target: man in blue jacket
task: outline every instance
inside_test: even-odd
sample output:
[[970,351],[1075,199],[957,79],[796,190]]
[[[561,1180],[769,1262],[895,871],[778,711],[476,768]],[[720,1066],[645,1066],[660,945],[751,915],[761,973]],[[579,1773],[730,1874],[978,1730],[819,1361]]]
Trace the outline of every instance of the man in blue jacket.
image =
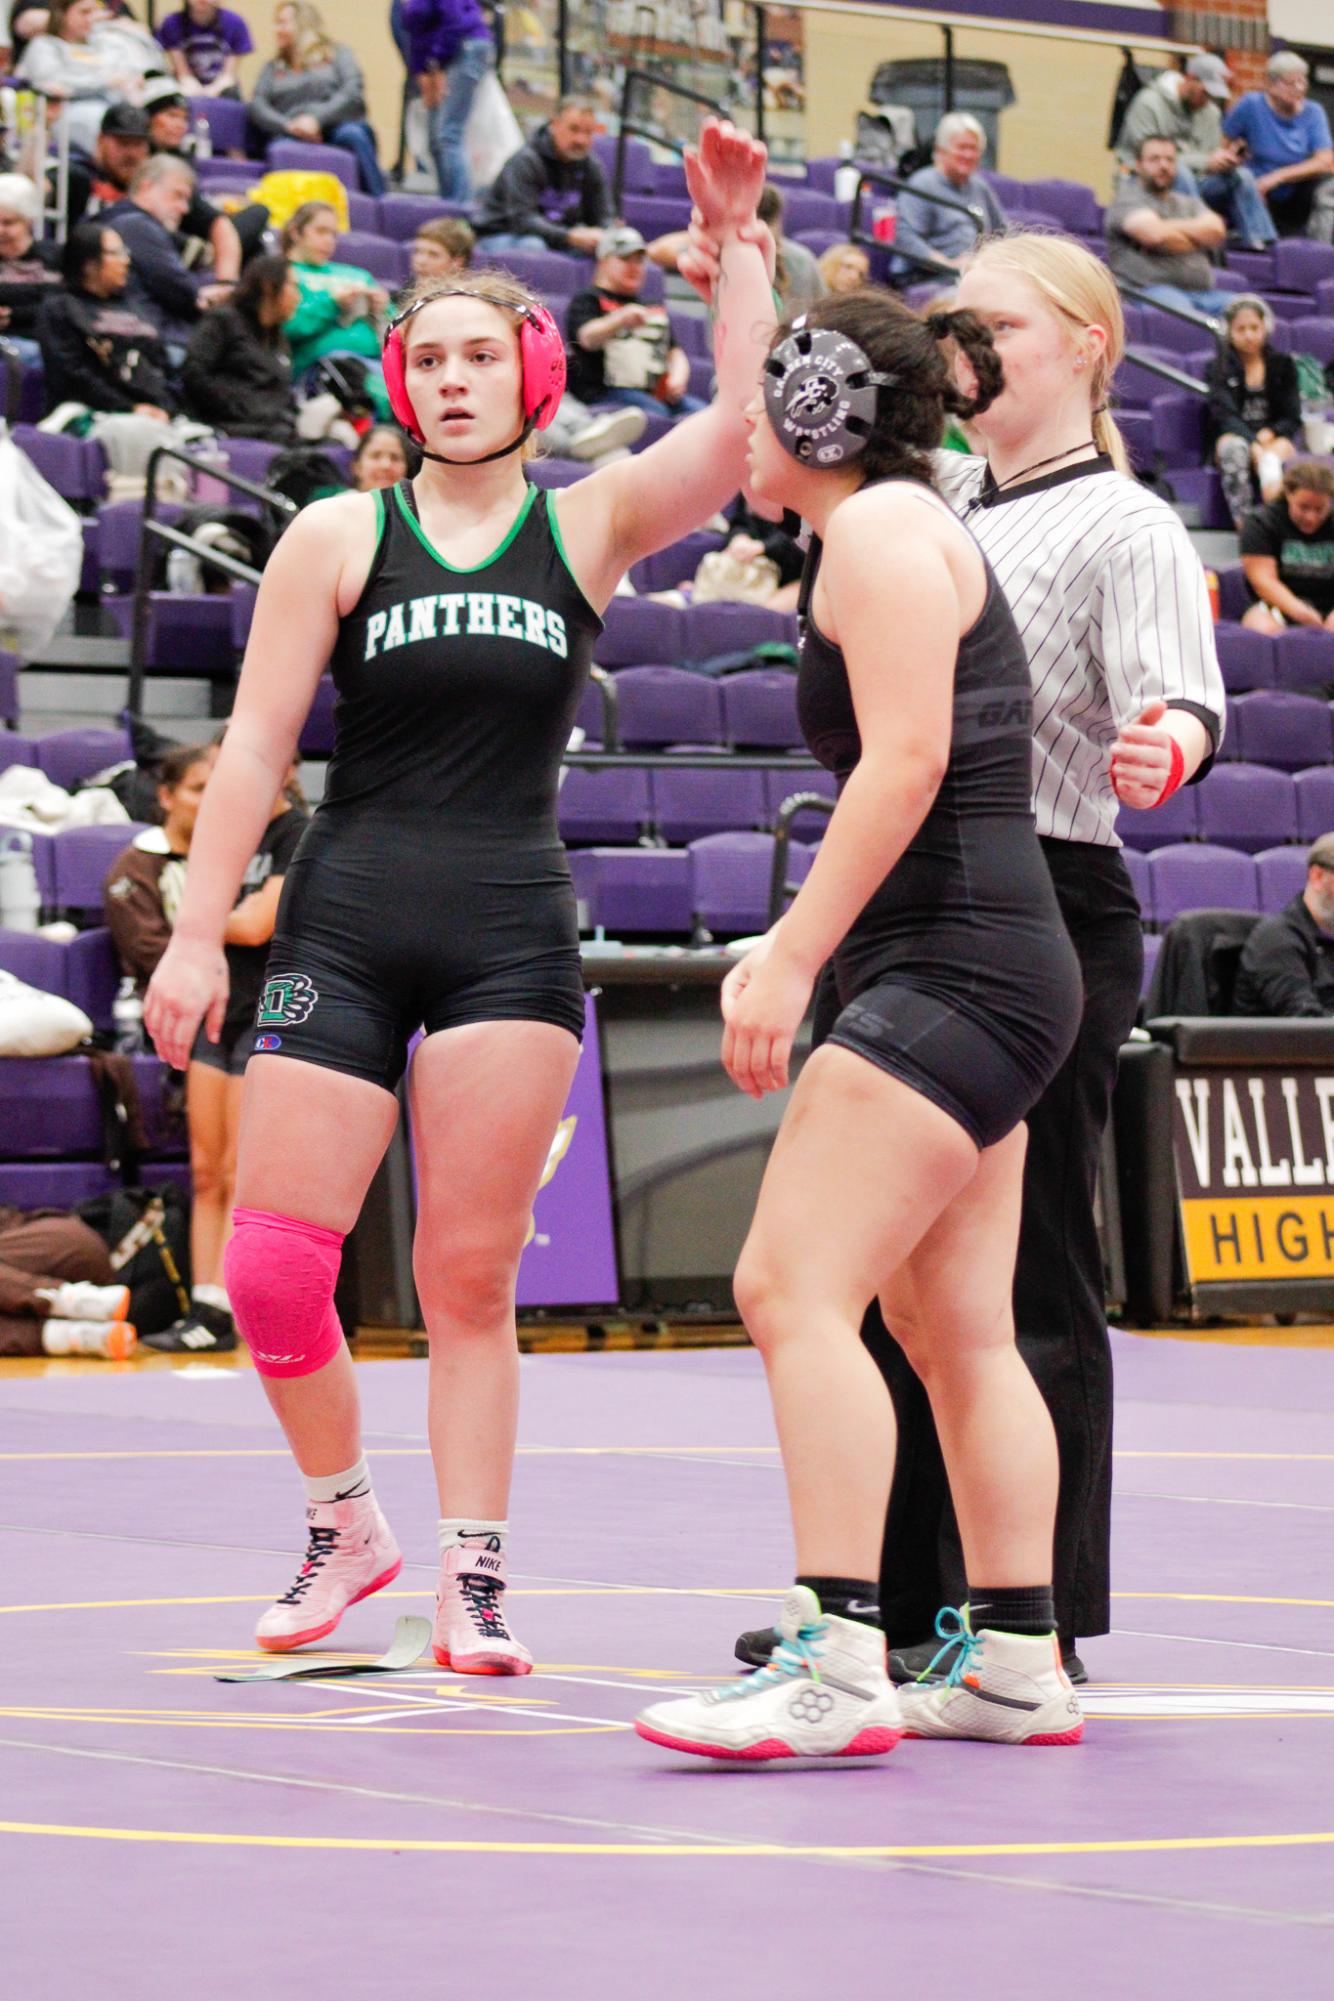
[[399,0],[398,16],[408,44],[408,64],[430,118],[430,142],[443,200],[466,205],[473,193],[462,141],[477,88],[495,62],[494,40],[479,0]]
[[136,173],[128,197],[103,210],[99,219],[116,228],[131,259],[129,299],[157,329],[174,366],[178,366],[201,310],[228,297],[230,285],[216,281],[201,283],[182,260],[177,232],[195,194],[195,175],[188,163],[170,154],[153,155]]

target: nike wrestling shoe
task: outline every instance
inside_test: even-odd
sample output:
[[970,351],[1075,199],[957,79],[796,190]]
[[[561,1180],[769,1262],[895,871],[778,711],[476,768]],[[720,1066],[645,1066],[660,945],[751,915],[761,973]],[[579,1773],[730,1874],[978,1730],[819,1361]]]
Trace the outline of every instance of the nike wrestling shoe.
[[372,1494],[335,1502],[310,1502],[307,1506],[308,1544],[304,1560],[289,1589],[261,1616],[255,1635],[259,1647],[280,1653],[305,1646],[333,1631],[346,1609],[395,1580],[402,1567],[401,1552]]
[[931,1667],[935,1678],[924,1678],[899,1690],[905,1734],[910,1737],[971,1739],[1011,1744],[1062,1745],[1078,1743],[1083,1735],[1083,1716],[1078,1697],[1062,1665],[1057,1635],[1019,1635],[985,1628],[975,1636],[969,1628],[967,1611],[946,1607],[938,1614],[936,1626],[943,1643]]
[[433,1657],[442,1666],[463,1674],[528,1675],[534,1667],[531,1653],[510,1633],[504,1616],[503,1598],[507,1585],[505,1553],[499,1538],[491,1535],[479,1543],[476,1539],[450,1547],[443,1555],[433,1636]]
[[898,1698],[886,1672],[884,1634],[877,1628],[823,1613],[815,1592],[801,1584],[786,1593],[778,1628],[780,1639],[769,1663],[748,1677],[701,1694],[653,1705],[635,1720],[639,1736],[667,1748],[707,1758],[754,1762],[786,1759],[882,1755],[892,1750],[904,1732]]

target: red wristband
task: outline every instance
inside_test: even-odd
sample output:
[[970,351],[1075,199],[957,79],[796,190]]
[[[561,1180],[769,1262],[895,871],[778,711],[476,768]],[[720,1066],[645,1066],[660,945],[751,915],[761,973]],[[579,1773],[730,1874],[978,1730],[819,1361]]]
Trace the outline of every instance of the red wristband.
[[1154,802],[1155,807],[1161,806],[1173,795],[1183,782],[1184,774],[1184,756],[1180,744],[1172,737],[1170,744],[1171,765],[1168,777],[1160,794]]

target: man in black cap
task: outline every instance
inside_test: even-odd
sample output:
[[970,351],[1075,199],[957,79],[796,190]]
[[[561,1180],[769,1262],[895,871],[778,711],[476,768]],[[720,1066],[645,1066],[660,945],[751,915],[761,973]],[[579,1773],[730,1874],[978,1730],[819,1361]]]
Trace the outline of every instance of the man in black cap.
[[86,216],[90,217],[126,195],[134,176],[149,156],[149,122],[147,114],[138,107],[121,101],[109,106],[103,117],[91,162],[72,154],[70,159],[67,219],[70,227]]
[[1172,138],[1177,146],[1176,192],[1197,196],[1224,218],[1245,249],[1261,249],[1275,240],[1277,231],[1251,169],[1244,165],[1246,146],[1224,136],[1222,118],[1231,97],[1231,75],[1222,57],[1204,52],[1188,59],[1183,71],[1168,70],[1161,72],[1131,100],[1116,142],[1123,173],[1134,175],[1140,146],[1149,138]]

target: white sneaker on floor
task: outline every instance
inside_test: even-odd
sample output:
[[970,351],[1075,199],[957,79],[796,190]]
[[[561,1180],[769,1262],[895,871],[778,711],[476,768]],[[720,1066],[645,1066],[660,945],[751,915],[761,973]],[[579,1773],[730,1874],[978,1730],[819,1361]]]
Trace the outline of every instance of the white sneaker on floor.
[[403,1565],[400,1551],[373,1495],[337,1502],[312,1502],[307,1504],[308,1544],[305,1558],[291,1586],[258,1621],[256,1641],[265,1650],[283,1652],[307,1645],[331,1632],[349,1607],[396,1579]]
[[501,1604],[507,1583],[505,1557],[498,1537],[490,1537],[483,1547],[475,1540],[449,1548],[443,1556],[433,1636],[433,1655],[438,1664],[464,1674],[525,1675],[532,1671],[532,1655],[509,1631]]
[[627,449],[642,436],[647,426],[647,414],[638,408],[626,407],[600,413],[564,447],[564,456],[583,461],[598,459],[613,450]]
[[65,1282],[47,1292],[53,1317],[73,1321],[125,1321],[129,1312],[130,1290],[126,1285],[101,1286],[88,1282]]
[[754,1762],[792,1758],[882,1755],[892,1750],[904,1732],[898,1696],[887,1674],[885,1637],[879,1629],[823,1613],[815,1592],[799,1584],[787,1592],[778,1624],[782,1639],[768,1666],[738,1681],[699,1695],[652,1705],[635,1720],[636,1733],[651,1742],[701,1757]]
[[1081,1741],[1084,1721],[1078,1698],[1062,1666],[1058,1636],[1017,1635],[985,1629],[973,1636],[965,1612],[946,1607],[937,1617],[937,1630],[945,1644],[937,1658],[942,1669],[951,1651],[955,1656],[943,1681],[908,1683],[899,1690],[905,1734],[911,1737],[971,1739],[1011,1744],[1064,1745]]
[[43,1323],[41,1338],[44,1352],[51,1356],[81,1356],[120,1361],[128,1359],[135,1351],[137,1340],[135,1328],[123,1319],[64,1319],[52,1316]]

